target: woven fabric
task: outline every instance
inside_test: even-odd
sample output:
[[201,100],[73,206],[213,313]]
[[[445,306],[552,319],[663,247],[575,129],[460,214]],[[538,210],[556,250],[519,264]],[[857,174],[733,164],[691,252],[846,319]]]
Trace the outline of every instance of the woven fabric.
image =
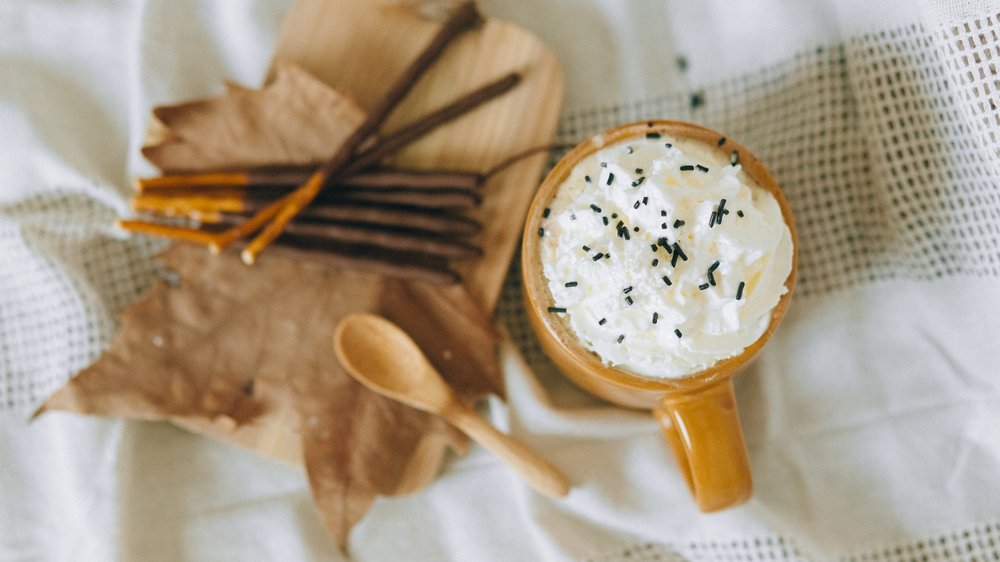
[[[796,306],[817,306],[838,292],[883,284],[1000,276],[1000,148],[997,144],[1000,48],[998,15],[990,15],[931,31],[918,24],[858,36],[838,45],[821,46],[735,79],[718,82],[693,91],[566,113],[561,121],[559,141],[574,142],[624,122],[658,117],[703,123],[744,144],[768,165],[787,195],[797,223],[800,247]],[[616,560],[659,561],[814,560],[823,550],[802,551],[795,536],[765,535],[748,539],[686,542],[641,542],[588,559],[595,562]],[[1000,560],[1000,527],[993,521],[879,547],[859,546],[856,553],[830,556],[839,560]],[[559,371],[546,359],[524,315],[517,263],[508,277],[498,314],[535,374],[547,382],[557,380]],[[584,397],[565,405],[592,404]]]

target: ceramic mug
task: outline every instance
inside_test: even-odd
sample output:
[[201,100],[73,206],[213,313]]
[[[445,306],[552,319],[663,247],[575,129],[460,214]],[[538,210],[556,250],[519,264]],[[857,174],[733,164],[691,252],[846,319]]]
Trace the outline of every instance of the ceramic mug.
[[714,148],[725,135],[694,124],[659,120],[620,125],[578,145],[559,162],[547,176],[534,197],[522,235],[522,280],[528,318],[546,354],[567,377],[591,393],[621,406],[650,409],[658,421],[700,510],[709,512],[739,505],[752,496],[752,480],[748,457],[736,404],[732,379],[759,351],[777,328],[789,304],[795,279],[797,262],[797,238],[792,216],[787,201],[772,175],[748,150],[727,138],[721,148],[727,156],[736,151],[744,172],[775,197],[791,234],[793,247],[792,268],[785,282],[787,290],[772,311],[768,327],[758,339],[736,356],[719,361],[703,371],[683,377],[665,379],[646,377],[607,365],[583,346],[557,316],[546,312],[554,304],[543,273],[538,232],[546,208],[577,163],[605,146],[654,132],[697,141]]

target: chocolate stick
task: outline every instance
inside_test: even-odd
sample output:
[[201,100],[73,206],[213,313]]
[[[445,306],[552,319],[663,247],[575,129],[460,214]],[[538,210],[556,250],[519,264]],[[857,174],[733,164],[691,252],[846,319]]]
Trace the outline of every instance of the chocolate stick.
[[365,245],[390,251],[416,253],[448,259],[471,259],[483,255],[480,249],[468,243],[454,238],[417,231],[408,231],[377,226],[349,223],[317,222],[297,219],[287,226],[284,234],[305,236],[313,239],[336,243]]
[[[410,207],[356,204],[346,204],[328,207],[307,207],[299,216],[316,221],[369,224],[385,227],[422,231],[441,235],[458,236],[470,236],[478,233],[482,229],[478,222],[466,217],[438,212],[432,212]],[[227,218],[222,213],[222,219]]]
[[425,254],[389,251],[362,245],[332,245],[325,241],[285,233],[277,241],[279,252],[292,257],[335,266],[369,271],[383,275],[425,281],[433,284],[446,285],[460,281],[459,275],[448,267],[446,262],[439,257]]
[[[334,206],[326,207],[310,206],[303,210],[299,217],[317,222],[361,224],[390,229],[395,228],[451,236],[471,236],[476,234],[482,229],[478,222],[463,216],[404,206],[369,205],[362,203],[345,203]],[[186,211],[157,209],[144,211],[144,213],[156,217],[176,217],[199,221],[205,224],[233,224],[246,219],[250,212],[229,213],[216,211]],[[164,236],[198,241],[207,245],[215,238],[205,239],[216,235],[200,229],[178,227],[180,231],[170,230]],[[190,231],[191,236],[185,236]]]
[[275,209],[268,208],[251,219],[259,221],[258,217],[269,215],[274,219],[240,252],[244,263],[252,264],[260,252],[281,233],[287,223],[313,200],[329,179],[344,175],[341,170],[365,140],[378,130],[385,119],[423,73],[438,57],[447,45],[465,28],[480,20],[473,2],[464,2],[456,8],[431,42],[389,90],[382,100],[368,115],[365,120],[340,147],[334,155],[328,160],[299,188],[278,202]]
[[481,196],[477,193],[457,189],[429,191],[411,190],[384,190],[380,191],[351,189],[333,191],[328,195],[324,193],[317,197],[313,204],[334,204],[345,201],[380,203],[407,205],[424,208],[445,209],[466,209],[478,206],[481,201]]
[[168,225],[136,220],[120,220],[115,223],[119,228],[131,232],[192,242],[204,245],[210,245],[214,240],[213,233],[198,229]]
[[383,168],[375,168],[347,177],[339,183],[345,186],[374,189],[395,188],[426,189],[445,188],[449,189],[476,190],[482,186],[481,174],[470,172],[417,170],[413,169]]
[[[287,193],[287,187],[259,187],[249,188],[212,186],[186,189],[164,188],[134,197],[131,203],[136,211],[170,215],[177,215],[195,212],[225,211],[229,212],[258,211],[277,198]],[[362,201],[443,209],[447,208],[456,209],[476,207],[483,197],[476,190],[444,188],[386,188],[375,190],[364,188],[345,187],[320,194],[310,206],[335,204],[347,201]]]
[[387,136],[368,150],[358,155],[346,169],[349,174],[370,166],[438,127],[468,112],[482,104],[510,90],[520,82],[520,74],[510,73],[503,77],[458,98],[454,101]]
[[[234,187],[279,186],[291,188],[301,185],[316,170],[316,166],[302,168],[272,169],[168,175],[157,177],[138,178],[135,182],[136,191],[140,194],[175,194],[209,188]],[[423,189],[445,188],[474,190],[480,186],[481,175],[470,172],[435,171],[393,168],[377,168],[360,172],[343,179],[337,185],[375,189],[400,188]]]

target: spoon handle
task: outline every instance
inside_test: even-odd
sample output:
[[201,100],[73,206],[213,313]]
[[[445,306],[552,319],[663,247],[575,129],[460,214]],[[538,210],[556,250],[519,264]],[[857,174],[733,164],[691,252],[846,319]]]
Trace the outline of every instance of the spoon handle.
[[456,402],[445,412],[444,417],[478,443],[495,454],[521,475],[528,484],[539,492],[554,498],[566,496],[569,490],[569,484],[562,472],[520,441],[499,431],[479,415],[463,404]]

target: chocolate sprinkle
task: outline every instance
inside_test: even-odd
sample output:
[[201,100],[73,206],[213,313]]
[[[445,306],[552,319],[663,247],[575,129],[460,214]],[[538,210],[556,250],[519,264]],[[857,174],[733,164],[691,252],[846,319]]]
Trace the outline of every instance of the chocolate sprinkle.
[[719,261],[715,261],[707,270],[707,277],[710,285],[714,286],[716,285],[716,281],[714,277],[714,272],[718,267],[721,263]]
[[736,300],[740,300],[742,299],[743,291],[745,286],[745,282],[741,281],[738,287],[736,295]]
[[609,173],[606,185],[610,186],[613,182],[615,177],[614,174],[615,173]]
[[545,208],[543,211],[543,215],[542,213],[543,218],[548,218],[550,214],[550,208]]
[[623,289],[623,293],[626,294],[630,293],[633,290],[633,286],[629,286]]
[[599,252],[592,257],[593,261],[597,261],[604,257],[606,255],[603,253]]
[[658,313],[656,312],[654,312],[652,316],[652,324],[656,324],[658,319]]
[[637,187],[641,185],[644,181],[646,179],[645,176],[641,176],[635,181],[633,181],[631,185],[634,187]]
[[652,268],[653,267],[656,267],[658,264],[658,259],[656,259],[654,258],[651,263]]
[[590,207],[593,211],[597,213],[601,213],[602,211],[602,209],[598,206],[594,204],[591,204]]
[[709,168],[700,164],[699,164],[695,167],[699,170],[706,173],[709,171]]
[[625,339],[625,335],[623,334],[617,338],[617,342],[620,343]]
[[567,311],[568,310],[564,307],[548,307],[548,312],[555,313],[566,313]]
[[602,220],[604,225],[608,225],[609,223],[609,221],[607,217],[605,216],[606,217],[602,217]]
[[672,284],[671,280],[666,276],[663,276],[662,279],[667,286],[671,286]]
[[606,318],[603,318],[599,320],[599,325],[604,325],[606,322],[607,321]]
[[675,329],[674,332],[677,337],[680,338],[682,337],[682,333],[679,329]]
[[713,227],[716,221],[717,216],[717,212],[713,211],[711,214],[709,224],[709,228]]
[[616,213],[612,213],[611,218],[613,219],[618,218],[618,214]]
[[634,209],[638,209],[641,203],[639,200],[636,200],[636,201],[633,206]]
[[651,248],[654,253],[655,253],[657,249],[657,245],[655,244],[651,244]]
[[628,296],[627,296],[625,300],[630,306],[634,304],[632,297]]
[[718,142],[717,145],[720,146],[724,145],[727,139],[725,138],[727,137],[721,137]]
[[689,260],[688,259],[688,258],[681,248],[678,243],[674,243],[673,247],[676,253],[679,254],[681,259],[685,261]]
[[667,223],[663,222],[665,223],[661,223],[661,229],[666,229],[668,228]]
[[660,216],[663,217],[667,216],[667,212],[665,210],[661,210],[660,212]]
[[602,167],[607,167],[607,162],[601,162],[600,165]]
[[707,283],[703,283],[705,284],[699,285],[699,290],[705,290],[709,288],[711,284]]
[[669,149],[670,148],[672,148],[672,144],[670,143],[665,143],[665,147]]
[[566,282],[564,286],[568,288],[574,287],[578,286],[578,282],[574,281],[570,281],[572,282]]
[[640,230],[638,226],[634,227],[633,226],[633,231],[635,232],[639,232],[639,230]]
[[657,139],[661,138],[661,134],[659,133],[652,132],[650,133],[646,133],[646,138],[649,139]]
[[694,165],[684,165],[680,166],[680,171],[691,171],[695,169]]
[[589,252],[590,251],[590,247],[585,245],[583,245],[582,248],[585,252]]
[[648,205],[648,196],[644,196],[642,200],[642,204],[644,205]]
[[626,153],[630,155],[634,153],[634,149],[630,146],[626,146]]
[[738,210],[737,212],[737,216],[742,217],[740,218],[744,217],[744,214],[742,210]]
[[591,177],[588,175],[586,175],[585,178],[585,182],[587,183],[591,183]]
[[539,237],[544,237],[545,233],[544,228],[540,228],[539,227],[538,232]]
[[674,228],[678,228],[684,225],[685,223],[685,221],[677,219],[673,224]]
[[635,172],[640,175],[643,174],[643,169],[641,168],[635,168]]

